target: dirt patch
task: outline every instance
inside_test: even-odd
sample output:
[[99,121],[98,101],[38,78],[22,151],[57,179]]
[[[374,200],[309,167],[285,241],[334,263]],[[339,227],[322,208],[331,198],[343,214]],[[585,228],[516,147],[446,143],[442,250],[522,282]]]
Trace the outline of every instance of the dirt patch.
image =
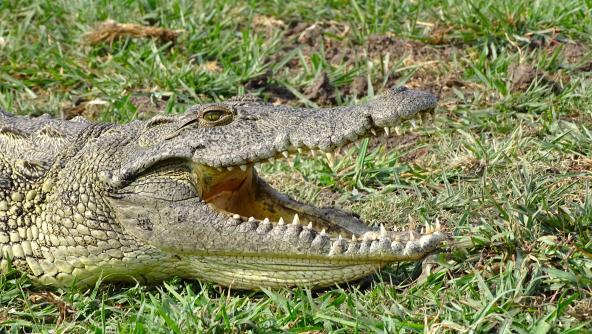
[[135,95],[130,97],[130,101],[137,109],[137,117],[140,119],[147,119],[161,113],[165,108],[168,100],[168,96],[164,96],[161,98],[156,98],[152,96],[142,95]]
[[582,59],[589,51],[587,47],[582,44],[578,43],[572,43],[564,45],[562,52],[563,57],[568,63],[572,64],[579,63]]
[[[319,105],[327,106],[340,102],[340,96],[355,96],[360,98],[366,95],[371,83],[375,93],[379,94],[383,90],[401,83],[401,79],[411,73],[411,79],[405,78],[405,86],[433,91],[439,96],[444,89],[444,94],[451,94],[451,87],[467,87],[471,85],[463,80],[463,71],[453,69],[451,60],[461,52],[457,46],[449,45],[434,45],[398,37],[392,34],[378,34],[370,36],[364,40],[358,40],[348,24],[331,21],[319,22],[285,22],[276,18],[258,17],[253,23],[258,27],[273,31],[273,34],[283,33],[282,47],[264,62],[272,64],[284,63],[282,67],[275,72],[264,76],[265,81],[259,77],[251,79],[245,83],[247,89],[256,89],[257,93],[270,96],[272,101],[281,102],[299,103],[293,94],[283,94],[287,90],[276,84],[284,78],[299,76],[304,72],[310,72],[311,64],[318,61],[319,56],[325,59],[330,66],[342,68],[344,72],[359,71],[350,78],[341,78],[334,82],[327,79],[326,75],[318,75],[312,85],[297,88],[309,99]],[[368,82],[368,75],[364,68],[372,69],[372,82]],[[277,75],[280,80],[270,80]],[[394,65],[399,70],[393,71]]]
[[366,95],[367,94],[368,86],[368,80],[367,76],[360,75],[355,78],[352,82],[349,88],[349,93],[353,95],[358,98]]
[[274,104],[285,104],[297,98],[292,92],[282,85],[279,84],[274,80],[272,71],[268,71],[260,75],[252,78],[244,84],[245,89],[251,92],[256,91],[261,94],[263,98]]
[[333,105],[336,103],[335,94],[335,89],[331,83],[328,75],[323,71],[316,79],[313,84],[308,87],[303,91],[306,97],[313,101],[322,106]]
[[569,65],[573,65],[577,71],[586,72],[592,71],[592,57],[590,49],[586,46],[580,43],[570,43],[564,45],[562,51],[562,57]]
[[153,38],[158,40],[163,43],[170,42],[175,42],[179,34],[184,30],[174,30],[129,23],[119,23],[112,20],[108,20],[99,24],[83,36],[84,41],[88,44],[93,45],[104,43],[112,44],[115,40],[128,37],[137,38]]
[[[451,46],[436,46],[425,44],[421,42],[402,39],[390,34],[373,35],[361,43],[356,42],[350,35],[350,30],[348,26],[331,24],[327,25],[317,24],[307,25],[303,23],[298,23],[286,31],[286,46],[275,56],[279,59],[298,48],[307,62],[316,54],[323,54],[331,65],[353,69],[368,66],[381,69],[378,76],[373,79],[372,85],[377,93],[398,83],[405,71],[414,70],[416,74],[405,84],[410,87],[418,87],[435,90],[442,86],[442,82],[445,78],[456,85],[461,85],[462,77],[452,79],[443,77],[435,68],[440,62],[446,62],[458,53],[458,49]],[[365,95],[369,85],[366,74],[361,73],[351,82],[335,87],[343,95],[353,94],[358,97]],[[300,58],[294,58],[286,64],[290,72],[301,72],[303,65]],[[401,72],[393,72],[391,67],[396,64],[407,69]]]
[[516,91],[526,91],[532,83],[541,73],[533,66],[529,64],[513,64],[509,66],[508,71],[511,82],[511,90]]
[[553,93],[558,93],[563,89],[563,85],[560,80],[563,79],[560,74],[552,75],[529,64],[525,63],[521,63],[517,64],[513,64],[508,67],[508,75],[510,79],[510,90],[516,92],[525,92],[536,80],[540,80],[541,84],[551,86]]
[[409,55],[413,56],[422,50],[423,44],[419,42],[398,39],[391,35],[372,35],[367,39],[366,43],[369,57],[372,58],[379,57],[388,53],[394,58],[400,58]]
[[559,60],[570,69],[581,72],[587,72],[592,71],[592,50],[583,43],[570,41],[565,36],[561,36],[558,32],[553,32],[553,36],[531,35],[527,34],[526,36],[529,40],[528,47],[531,49],[545,49],[549,55],[553,54],[559,50]]

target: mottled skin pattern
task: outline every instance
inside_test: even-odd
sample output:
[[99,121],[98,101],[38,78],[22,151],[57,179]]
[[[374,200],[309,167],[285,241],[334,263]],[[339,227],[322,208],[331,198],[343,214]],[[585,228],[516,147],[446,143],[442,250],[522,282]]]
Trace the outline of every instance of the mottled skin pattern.
[[237,97],[221,103],[194,106],[179,116],[158,116],[146,122],[135,121],[125,125],[96,124],[78,118],[70,121],[12,116],[0,110],[0,269],[5,270],[10,263],[42,284],[61,286],[94,284],[97,280],[154,282],[174,276],[212,281],[223,285],[248,289],[299,285],[326,286],[363,277],[392,262],[419,259],[436,250],[448,238],[435,226],[427,226],[422,234],[412,231],[400,232],[370,229],[358,217],[336,209],[316,207],[295,201],[273,189],[257,176],[254,164],[300,151],[330,151],[423,112],[433,111],[436,101],[431,94],[403,89],[395,89],[364,105],[326,109],[298,109],[267,104],[251,96]]

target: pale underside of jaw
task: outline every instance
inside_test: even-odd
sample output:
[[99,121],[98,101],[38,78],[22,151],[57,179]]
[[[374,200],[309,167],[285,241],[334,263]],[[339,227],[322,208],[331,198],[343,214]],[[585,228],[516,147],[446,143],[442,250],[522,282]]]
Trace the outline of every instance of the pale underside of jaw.
[[238,256],[209,256],[207,257],[191,257],[187,263],[189,268],[188,273],[192,276],[228,287],[240,289],[258,289],[262,287],[275,288],[298,286],[319,287],[324,287],[346,282],[351,282],[373,274],[389,262],[348,263],[336,261],[327,261],[319,262],[307,259],[272,257],[251,257],[247,258]]

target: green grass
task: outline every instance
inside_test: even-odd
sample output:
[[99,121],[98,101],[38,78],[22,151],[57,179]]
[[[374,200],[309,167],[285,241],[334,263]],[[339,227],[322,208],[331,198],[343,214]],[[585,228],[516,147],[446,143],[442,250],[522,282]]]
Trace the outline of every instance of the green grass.
[[[332,169],[322,156],[264,165],[261,173],[276,187],[298,198],[322,205],[335,205],[357,212],[371,224],[406,225],[439,219],[457,239],[460,247],[450,248],[422,265],[406,263],[387,268],[370,283],[320,290],[294,289],[253,293],[229,291],[207,283],[173,280],[154,287],[102,285],[90,290],[58,290],[32,286],[28,279],[15,272],[0,275],[0,332],[134,332],[250,332],[521,333],[592,333],[592,108],[591,59],[592,5],[589,1],[564,0],[518,1],[336,1],[204,1],[200,3],[171,1],[5,1],[0,1],[0,107],[21,114],[68,116],[81,115],[103,121],[124,122],[161,113],[180,113],[190,104],[222,99],[248,91],[272,100],[295,105],[347,104],[356,102],[349,86],[359,77],[372,79],[365,95],[371,95],[397,84],[434,90],[441,98],[435,122],[415,129],[406,124],[399,135],[343,149]],[[95,46],[83,45],[83,34],[106,19],[184,30],[175,43],[161,44],[154,40],[126,38]],[[325,43],[299,44],[290,32],[301,21],[309,27],[316,23],[325,38]],[[511,83],[513,68],[520,63],[532,65],[539,72],[520,89]],[[325,72],[331,84],[329,103],[305,92]],[[388,36],[403,43],[397,47],[382,49],[375,36]],[[261,17],[282,20],[285,26],[262,27]],[[566,52],[575,45],[585,52],[574,59]],[[219,70],[208,69],[207,65],[216,64]],[[345,59],[333,56],[350,52]]]

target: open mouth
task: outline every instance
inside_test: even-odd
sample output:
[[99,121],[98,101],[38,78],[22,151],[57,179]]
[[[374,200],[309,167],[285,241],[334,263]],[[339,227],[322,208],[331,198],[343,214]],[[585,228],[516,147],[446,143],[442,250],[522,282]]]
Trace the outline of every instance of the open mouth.
[[[334,208],[321,208],[308,204],[299,202],[275,190],[258,175],[253,162],[239,166],[213,167],[202,165],[194,165],[193,171],[197,179],[197,186],[200,197],[216,210],[227,214],[237,220],[276,225],[291,224],[297,224],[317,232],[326,233],[334,237],[361,238],[374,232],[357,216]],[[310,153],[314,154],[315,150],[304,148],[294,148],[289,151],[280,152],[268,160],[286,159],[292,154]],[[368,129],[365,134],[358,135],[345,141],[341,146],[356,142],[364,138],[375,136],[384,129]],[[433,117],[433,109],[418,112],[422,121]],[[393,133],[400,133],[398,127],[384,128],[385,135],[389,136]],[[330,153],[326,153],[329,161],[335,157]],[[435,230],[436,226],[427,226],[425,230]],[[410,122],[415,126],[413,119],[403,120]]]
[[[189,112],[185,117],[178,136],[167,137],[165,155],[172,163],[161,162],[153,168],[145,168],[159,159],[145,159],[126,168],[123,178],[104,178],[116,187],[135,170],[140,170],[134,182],[119,188],[110,197],[111,204],[122,226],[128,233],[165,253],[175,255],[175,264],[183,276],[203,279],[242,288],[303,285],[325,286],[362,277],[392,262],[419,260],[440,247],[448,238],[437,223],[427,225],[419,231],[414,230],[400,231],[369,227],[357,215],[333,208],[322,208],[297,201],[274,189],[258,175],[255,166],[270,159],[286,159],[292,154],[323,152],[329,154],[338,148],[384,132],[388,135],[398,131],[392,128],[404,121],[429,117],[437,101],[431,94],[403,89],[393,89],[374,101],[360,106],[319,110],[281,108],[271,111],[260,111],[260,104],[237,106],[235,121],[211,128],[195,126],[195,122],[205,122],[205,111],[212,121],[222,114],[234,116],[226,106],[211,106],[196,111],[200,118]],[[177,146],[188,147],[170,159]],[[162,156],[163,147],[156,146],[157,156]],[[275,131],[279,125],[284,131]]]
[[[256,288],[261,285],[268,286],[304,285],[323,286],[364,277],[391,262],[403,260],[418,260],[437,249],[447,237],[440,229],[439,223],[427,225],[418,232],[413,229],[405,231],[388,231],[383,227],[374,229],[369,227],[356,215],[332,208],[321,208],[297,201],[275,190],[258,175],[253,162],[244,165],[224,167],[212,167],[194,164],[193,173],[197,178],[196,186],[199,195],[212,209],[225,215],[234,229],[249,233],[252,240],[264,235],[255,250],[208,255],[206,260],[196,257],[192,266],[199,277],[240,288]],[[369,129],[366,133],[346,141],[343,146],[363,138],[376,135],[378,129]],[[295,149],[276,154],[273,159],[288,158],[290,154],[304,151]],[[398,130],[388,128],[387,135]],[[287,242],[287,249],[280,245]],[[431,110],[422,113],[427,115]]]

